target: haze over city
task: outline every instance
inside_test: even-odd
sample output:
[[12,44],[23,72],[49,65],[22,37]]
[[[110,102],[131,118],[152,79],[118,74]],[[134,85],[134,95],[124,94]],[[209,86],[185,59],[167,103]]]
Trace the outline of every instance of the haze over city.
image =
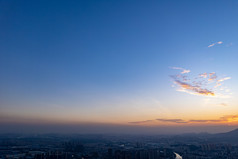
[[233,0],[199,1],[184,0],[180,1],[173,0],[169,1],[154,0],[148,1],[125,1],[87,0],[77,1],[17,1],[0,0],[0,7],[0,133],[70,133],[149,134],[174,134],[207,132],[212,133],[226,132],[238,128],[238,101],[237,97],[238,89],[237,59],[238,41],[238,1]]

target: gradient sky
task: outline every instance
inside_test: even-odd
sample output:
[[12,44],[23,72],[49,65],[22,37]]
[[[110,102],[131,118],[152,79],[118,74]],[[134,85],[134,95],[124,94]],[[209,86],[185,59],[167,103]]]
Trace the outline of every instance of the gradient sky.
[[128,1],[124,0],[118,1],[95,0],[69,1],[34,1],[0,0],[0,123],[5,126],[9,124],[66,124],[104,124],[130,126],[156,127],[169,126],[173,127],[216,126],[223,128],[238,125],[238,84],[237,62],[238,58],[238,1],[215,0],[211,1],[203,0],[196,1],[186,0],[179,1],[175,0],[167,1],[154,0],[148,1]]

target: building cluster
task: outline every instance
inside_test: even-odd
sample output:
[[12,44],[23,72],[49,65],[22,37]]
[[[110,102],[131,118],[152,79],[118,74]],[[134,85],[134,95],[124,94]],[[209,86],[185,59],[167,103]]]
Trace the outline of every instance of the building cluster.
[[162,138],[160,139],[152,137],[146,138],[128,137],[108,136],[110,137],[100,136],[94,137],[90,136],[68,137],[50,135],[52,136],[42,136],[28,137],[24,136],[10,137],[0,137],[0,159],[238,159],[238,145],[234,145],[222,143],[210,143],[202,142],[199,140],[188,143],[188,141],[182,142],[172,138],[168,139]]
[[238,146],[233,146],[229,144],[225,144],[217,143],[218,144],[211,143],[207,143],[205,144],[186,145],[179,145],[174,149],[178,152],[183,156],[183,159],[238,159]]
[[0,147],[0,159],[174,159],[175,155],[171,149],[163,148],[146,148],[148,147],[142,148],[124,148],[119,145],[117,147],[111,148],[106,145],[98,145],[95,147],[89,147],[81,145],[66,143],[68,144],[62,144],[62,147],[53,147],[48,145],[48,148],[44,148],[40,145],[38,148],[34,147],[34,148],[29,145],[27,146],[16,146],[12,147],[10,146],[6,146]]

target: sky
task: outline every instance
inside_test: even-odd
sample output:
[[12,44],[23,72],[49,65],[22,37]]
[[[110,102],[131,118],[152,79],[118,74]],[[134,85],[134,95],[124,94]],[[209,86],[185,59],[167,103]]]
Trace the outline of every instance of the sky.
[[234,0],[227,1],[223,0],[199,1],[182,0],[178,1],[174,0],[168,1],[153,0],[147,1],[137,0],[127,1],[87,0],[73,1],[34,1],[0,0],[0,127],[0,132],[15,132],[22,128],[27,132],[33,131],[38,132],[54,131],[60,132],[65,128],[70,127],[70,132],[86,133],[99,132],[103,133],[112,132],[144,132],[165,133],[164,128],[170,133],[197,131],[218,132],[230,130],[238,127],[238,84],[237,64],[238,54],[238,20],[238,2]]

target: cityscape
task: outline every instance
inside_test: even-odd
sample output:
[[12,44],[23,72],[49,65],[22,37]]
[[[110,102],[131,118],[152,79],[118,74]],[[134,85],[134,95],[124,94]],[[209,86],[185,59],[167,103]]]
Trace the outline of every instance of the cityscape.
[[89,135],[77,134],[66,135],[52,134],[31,134],[26,135],[16,134],[5,134],[0,136],[0,158],[3,159],[238,159],[238,129],[229,132],[220,134],[208,134],[204,133],[200,134],[165,135],[127,135],[93,134]]
[[0,0],[0,159],[238,159],[238,62],[238,0],[79,0]]

